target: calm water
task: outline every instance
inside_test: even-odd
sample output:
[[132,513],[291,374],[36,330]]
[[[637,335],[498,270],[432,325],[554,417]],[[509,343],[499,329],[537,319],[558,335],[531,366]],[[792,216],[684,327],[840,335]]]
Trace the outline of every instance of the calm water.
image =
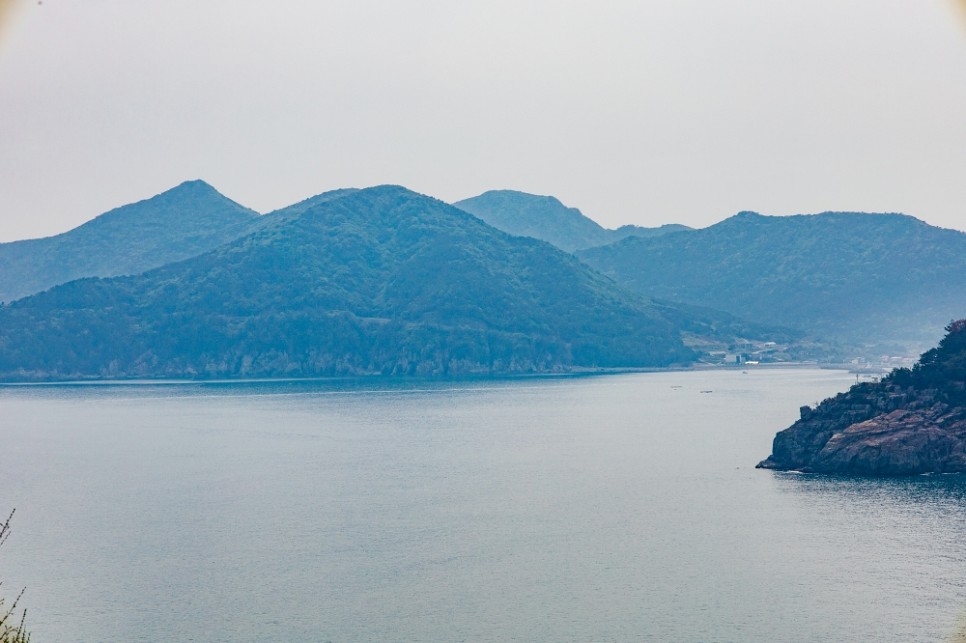
[[750,370],[462,383],[386,382],[0,387],[0,509],[17,506],[13,535],[0,554],[4,596],[27,585],[28,620],[37,643],[169,641],[764,641],[949,641],[966,620],[966,481],[955,475],[879,481],[772,473],[752,469],[769,452],[773,433],[795,419],[798,407],[848,387],[847,373],[812,370]]

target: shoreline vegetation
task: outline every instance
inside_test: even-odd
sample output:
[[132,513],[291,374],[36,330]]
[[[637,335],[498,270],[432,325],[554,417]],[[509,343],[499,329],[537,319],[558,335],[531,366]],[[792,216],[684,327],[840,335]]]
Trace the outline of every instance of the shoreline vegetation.
[[[25,587],[11,603],[9,608],[5,608],[5,599],[0,595],[0,643],[29,643],[30,635],[25,629],[26,609],[21,610],[19,621],[17,618],[18,604],[24,593]],[[5,543],[11,532],[10,522],[15,512],[13,509],[6,520],[0,524],[0,548]]]

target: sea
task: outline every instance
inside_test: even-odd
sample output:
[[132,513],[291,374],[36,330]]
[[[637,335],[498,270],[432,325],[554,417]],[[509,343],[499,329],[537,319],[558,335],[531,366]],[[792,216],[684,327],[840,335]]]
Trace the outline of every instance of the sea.
[[750,367],[715,370],[448,381],[374,378],[345,380],[27,385],[0,386],[0,514],[15,509],[10,537],[0,550],[0,593],[9,603],[21,591],[33,643],[463,641],[840,642],[948,642],[966,640],[966,478],[941,475],[879,479],[772,472],[753,468],[770,452],[774,434],[797,420],[799,409],[850,387],[856,376],[836,369]]

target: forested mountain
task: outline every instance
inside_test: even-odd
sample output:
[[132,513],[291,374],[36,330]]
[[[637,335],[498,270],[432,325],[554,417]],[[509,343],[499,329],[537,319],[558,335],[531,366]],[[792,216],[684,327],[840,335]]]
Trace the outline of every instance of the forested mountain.
[[385,186],[321,197],[265,217],[253,232],[199,256],[136,276],[75,281],[0,307],[0,374],[6,378],[303,376],[370,373],[437,374],[539,372],[582,366],[659,366],[690,361],[695,354],[683,345],[677,328],[657,307],[624,291],[574,258],[542,241],[507,235],[456,208],[396,186]]
[[557,199],[551,196],[540,196],[509,190],[495,190],[458,202],[454,205],[480,218],[489,224],[510,234],[531,237],[544,240],[568,252],[613,243],[629,236],[658,236],[668,232],[690,229],[685,226],[670,224],[655,228],[626,225],[614,230],[604,228],[581,213],[578,209],[565,206]]
[[580,258],[628,288],[645,295],[713,307],[762,323],[792,327],[855,344],[885,341],[899,343],[917,352],[936,342],[945,324],[966,312],[966,233],[933,227],[912,217],[896,214],[835,213],[774,217],[744,212],[707,228],[650,238],[629,238],[611,245],[578,252]]
[[188,258],[212,249],[245,233],[258,219],[258,214],[230,200],[202,181],[189,181],[151,198],[114,209],[72,230],[55,236],[0,244],[0,301],[10,301],[82,277],[134,274],[172,262]]
[[359,190],[355,188],[343,188],[325,192],[308,198],[296,203],[268,213],[265,217],[265,223],[276,218],[289,217],[295,217],[316,206],[331,200],[347,196]]

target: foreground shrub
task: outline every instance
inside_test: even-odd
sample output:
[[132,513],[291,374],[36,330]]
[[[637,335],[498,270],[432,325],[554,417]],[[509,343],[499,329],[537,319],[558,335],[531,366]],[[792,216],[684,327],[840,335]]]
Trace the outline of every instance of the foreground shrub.
[[[4,599],[0,596],[0,643],[29,643],[30,635],[24,629],[26,610],[21,611],[19,621],[16,617],[17,606],[25,590],[21,590],[8,609],[4,607],[5,603]],[[14,512],[12,511],[4,523],[0,524],[0,548],[10,535],[10,521]]]

